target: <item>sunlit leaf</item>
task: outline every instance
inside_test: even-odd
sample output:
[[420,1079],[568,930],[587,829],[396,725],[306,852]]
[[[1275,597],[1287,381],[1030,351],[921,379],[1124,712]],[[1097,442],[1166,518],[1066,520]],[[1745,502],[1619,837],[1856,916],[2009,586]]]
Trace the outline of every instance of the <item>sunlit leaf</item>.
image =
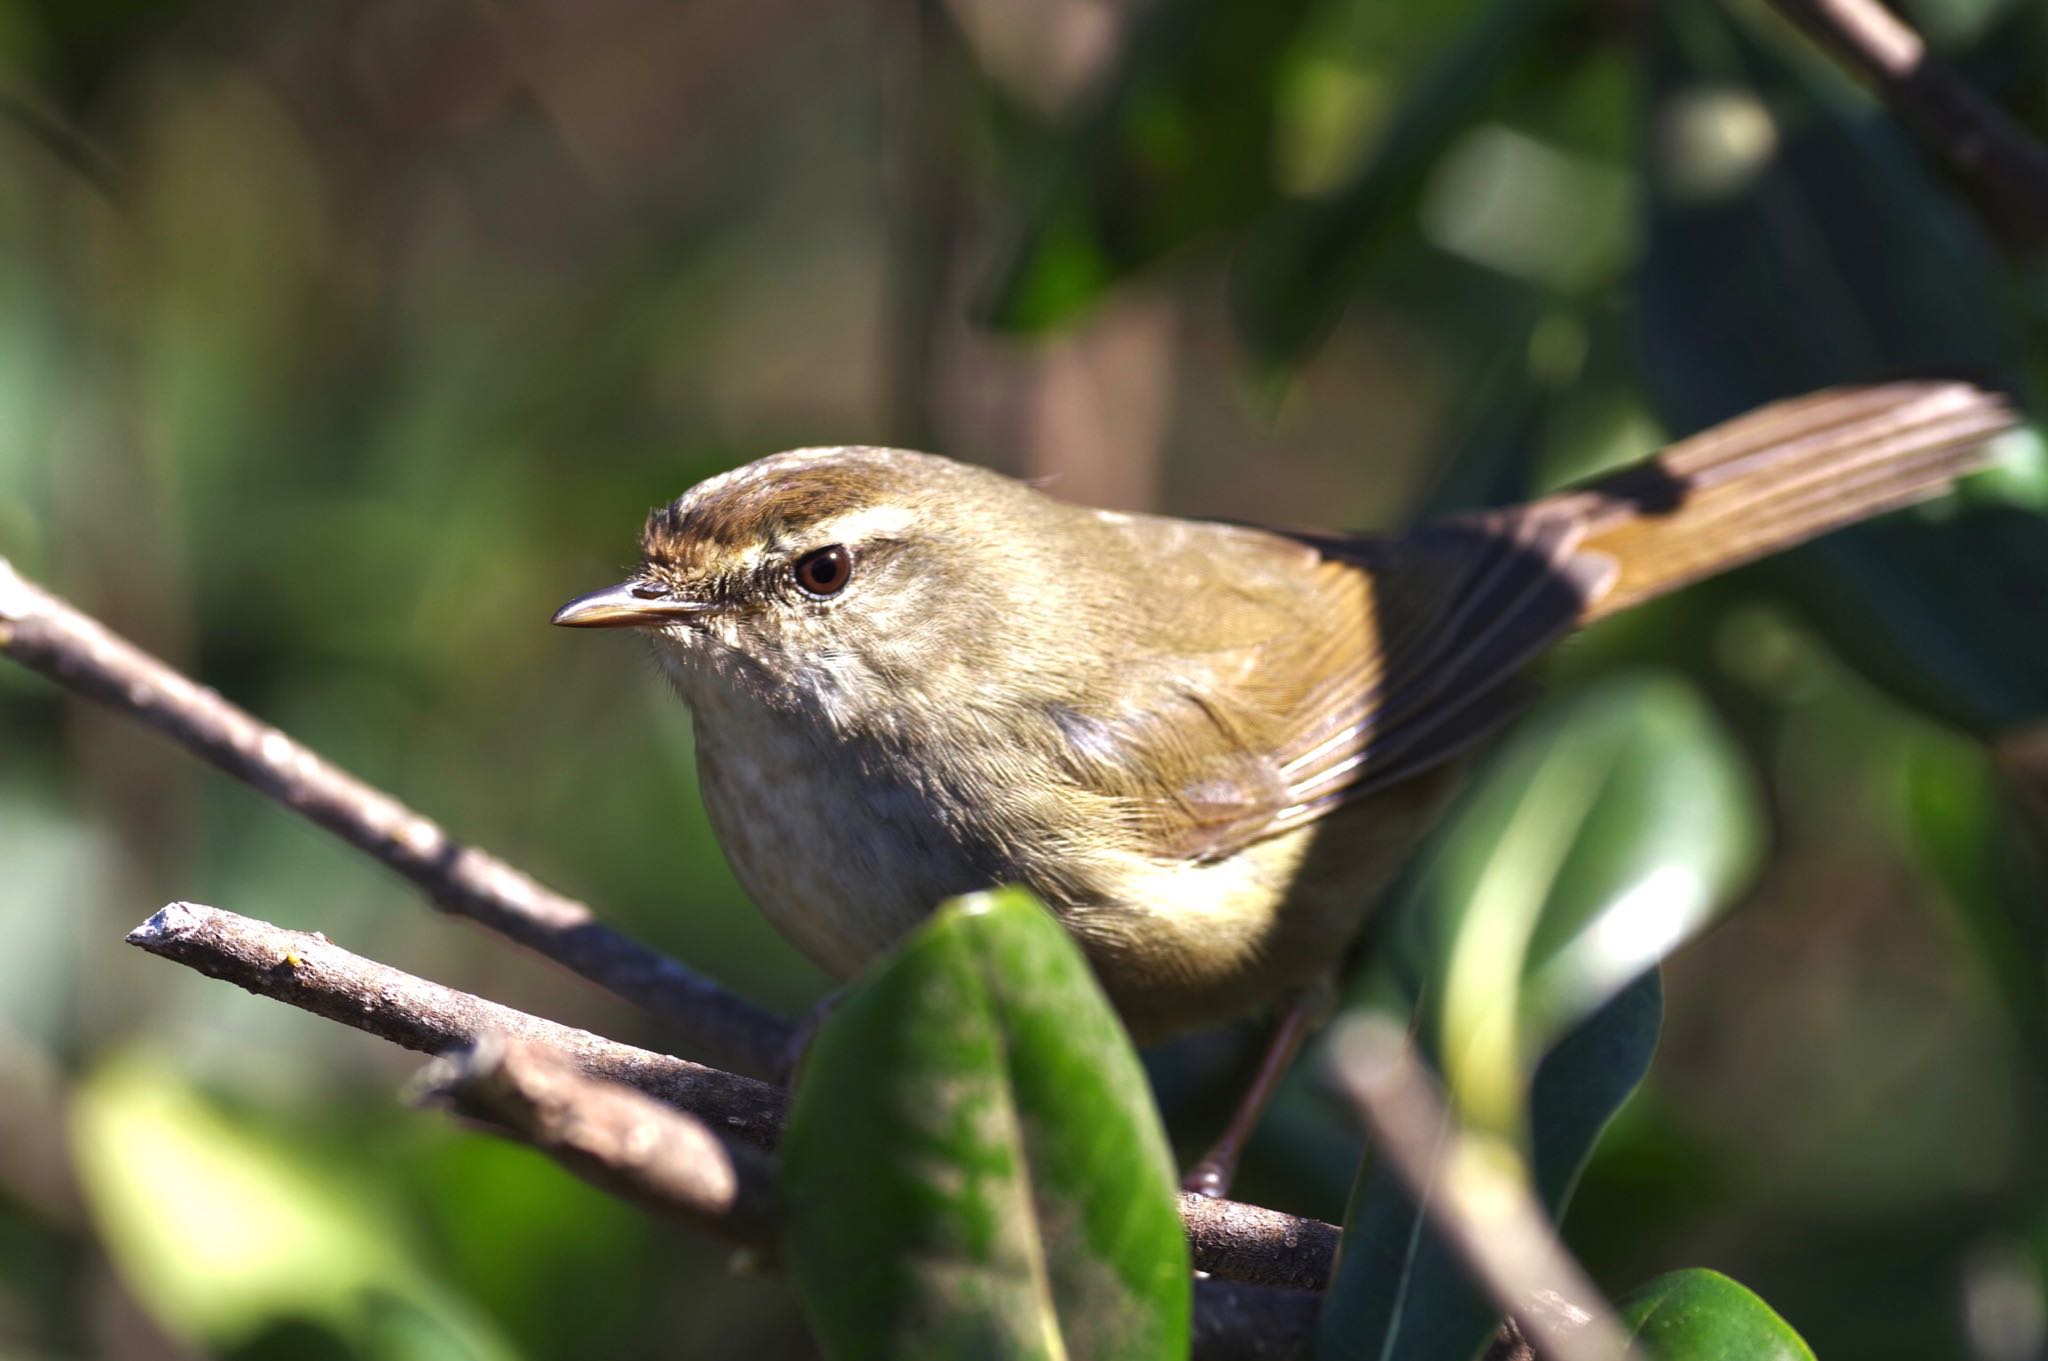
[[[1317,1361],[1420,1361],[1469,1356],[1498,1324],[1498,1311],[1486,1294],[1468,1280],[1458,1259],[1428,1225],[1415,1202],[1393,1171],[1370,1157],[1354,1186],[1336,1270],[1319,1322]],[[1602,1131],[1647,1072],[1662,1019],[1662,989],[1657,972],[1647,973],[1564,1037],[1538,1066],[1531,1087],[1531,1181],[1553,1219],[1561,1219],[1573,1186]]]
[[1617,1305],[1642,1353],[1656,1361],[1814,1361],[1814,1355],[1797,1333],[1760,1298],[1732,1279],[1711,1270],[1690,1268],[1663,1275],[1634,1290]]
[[[1646,1073],[1662,1016],[1656,963],[1724,909],[1752,871],[1760,823],[1748,781],[1720,726],[1687,686],[1663,676],[1623,676],[1552,704],[1522,726],[1483,771],[1438,836],[1399,908],[1403,920],[1390,947],[1421,993],[1425,1040],[1448,1079],[1459,1110],[1481,1127],[1525,1142],[1531,1184],[1553,1216],[1560,1215],[1600,1132]],[[1435,1235],[1392,1172],[1369,1161],[1353,1193],[1338,1272],[1321,1328],[1319,1358],[1430,1358],[1469,1355],[1497,1324],[1497,1311]]]
[[1005,891],[954,900],[853,991],[823,1025],[808,1058],[783,1144],[786,1256],[820,1343],[834,1358],[952,1356],[1182,1358],[1188,1349],[1189,1261],[1175,1203],[1172,1157],[1130,1043],[1074,942],[1028,894]]
[[1528,1067],[1562,1032],[1711,921],[1749,877],[1758,854],[1759,820],[1749,780],[1718,722],[1688,687],[1671,677],[1621,676],[1549,705],[1521,727],[1489,763],[1438,836],[1402,908],[1402,944],[1434,1017],[1435,1045],[1461,1111],[1499,1133],[1516,1133]]

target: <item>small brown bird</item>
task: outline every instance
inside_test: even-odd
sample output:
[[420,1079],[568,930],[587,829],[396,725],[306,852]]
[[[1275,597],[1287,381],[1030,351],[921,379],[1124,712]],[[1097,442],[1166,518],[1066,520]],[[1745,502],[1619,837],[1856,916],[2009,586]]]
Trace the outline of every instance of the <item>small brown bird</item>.
[[[779,453],[704,482],[649,516],[634,577],[564,605],[557,625],[642,628],[694,717],[704,802],[736,875],[776,927],[832,975],[850,977],[949,896],[1002,883],[1024,883],[1048,903],[1083,947],[1135,1037],[1144,1042],[1300,995],[1335,968],[1378,895],[1443,808],[1461,758],[1529,699],[1525,664],[1567,632],[1687,583],[1944,490],[2012,420],[2004,400],[1960,383],[1904,383],[1830,391],[1766,407],[1581,488],[1384,537],[1309,534],[1074,507],[1002,475],[925,454],[864,446]],[[1233,1126],[1204,1186],[1215,1190],[1246,1131]],[[1299,1008],[1282,1031],[1280,1066],[1308,1027]]]

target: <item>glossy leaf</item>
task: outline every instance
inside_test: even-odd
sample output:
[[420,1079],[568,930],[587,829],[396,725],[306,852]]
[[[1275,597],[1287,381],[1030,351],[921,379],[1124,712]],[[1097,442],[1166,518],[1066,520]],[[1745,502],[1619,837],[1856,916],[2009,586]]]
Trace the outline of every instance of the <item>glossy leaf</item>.
[[1503,1134],[1517,1134],[1528,1067],[1565,1030],[1710,922],[1748,879],[1758,854],[1759,820],[1748,778],[1717,721],[1689,688],[1672,678],[1638,675],[1615,678],[1548,706],[1518,730],[1487,767],[1436,839],[1402,907],[1402,944],[1412,975],[1424,980],[1436,1050],[1465,1117]]
[[1221,0],[1164,0],[1150,7],[1084,126],[1055,144],[1018,244],[1004,263],[983,312],[996,325],[1021,329],[1047,328],[1088,305],[1114,280],[1207,233],[1241,224],[1271,201],[1274,82],[1281,57],[1310,7],[1306,0],[1247,5]]
[[[1481,773],[1439,834],[1401,902],[1392,953],[1423,999],[1424,1034],[1467,1121],[1525,1143],[1532,1183],[1546,1207],[1559,1216],[1600,1132],[1647,1071],[1662,1013],[1656,962],[1711,921],[1749,877],[1757,852],[1759,820],[1747,778],[1719,725],[1689,688],[1671,678],[1625,675],[1549,705],[1521,728]],[[1497,1324],[1497,1312],[1435,1236],[1392,1174],[1369,1164],[1354,1189],[1337,1277],[1322,1325],[1318,1357],[1435,1358],[1469,1355]]]
[[1130,1043],[1073,941],[1028,894],[1006,891],[954,900],[853,991],[822,1026],[806,1065],[783,1144],[786,1259],[819,1340],[830,1357],[1185,1357],[1188,1348],[1190,1265],[1176,1206],[1173,1160]]
[[1618,1312],[1630,1326],[1639,1351],[1655,1361],[1814,1361],[1814,1354],[1795,1331],[1758,1296],[1728,1277],[1708,1269],[1690,1268],[1663,1275],[1634,1290],[1618,1304]]
[[[1646,11],[1653,23],[1649,238],[1638,282],[1642,364],[1653,403],[1674,434],[1688,433],[1771,400],[1835,384],[1918,374],[1961,374],[2020,393],[2026,368],[2007,283],[1980,228],[1927,175],[1914,151],[1887,119],[1848,106],[1841,91],[1769,48],[1705,0],[1680,0]],[[1983,732],[2048,713],[2048,525],[2035,511],[2003,504],[1940,524],[1904,515],[1845,533],[1768,568],[1836,647],[1873,677],[1912,702]],[[1987,489],[2025,495],[2014,477],[1986,478]]]
[[[1498,1312],[1486,1295],[1468,1281],[1452,1251],[1430,1230],[1415,1201],[1391,1170],[1369,1159],[1353,1189],[1339,1259],[1319,1325],[1317,1361],[1420,1361],[1469,1356],[1498,1325]],[[1661,1023],[1663,991],[1654,970],[1638,979],[1566,1036],[1538,1065],[1531,1089],[1531,1176],[1540,1199],[1555,1219],[1561,1218],[1572,1188],[1601,1132],[1647,1072]]]

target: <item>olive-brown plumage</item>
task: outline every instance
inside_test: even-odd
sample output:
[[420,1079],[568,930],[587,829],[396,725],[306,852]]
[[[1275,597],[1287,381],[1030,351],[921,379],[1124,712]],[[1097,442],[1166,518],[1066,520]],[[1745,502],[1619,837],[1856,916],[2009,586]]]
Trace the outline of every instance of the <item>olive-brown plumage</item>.
[[1824,393],[1756,411],[1611,478],[1525,506],[1460,517],[1389,537],[1307,535],[1071,506],[1006,477],[929,455],[859,446],[780,453],[703,483],[649,517],[635,578],[565,606],[559,624],[643,627],[695,719],[705,804],[739,879],[778,927],[823,967],[843,977],[862,967],[947,895],[1017,881],[1044,897],[1080,941],[1136,1035],[1146,1039],[1257,1007],[1329,970],[1446,798],[1459,757],[1526,701],[1525,663],[1572,628],[1709,574],[1939,491],[1974,464],[1981,442],[2010,423],[2001,400],[1961,384],[1895,384]]

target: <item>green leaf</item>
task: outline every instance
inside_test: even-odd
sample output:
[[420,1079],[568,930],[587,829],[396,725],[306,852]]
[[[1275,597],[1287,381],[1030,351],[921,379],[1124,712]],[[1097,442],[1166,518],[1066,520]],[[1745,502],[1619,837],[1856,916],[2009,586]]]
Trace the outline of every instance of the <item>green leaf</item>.
[[[1637,285],[1643,370],[1657,413],[1676,434],[1689,433],[1774,399],[1837,384],[1917,374],[1964,373],[2019,393],[2026,371],[2023,340],[2007,300],[2015,293],[1980,228],[1926,173],[1911,147],[1883,115],[1848,105],[1844,91],[1758,41],[1705,0],[1676,0],[1646,12],[1653,25],[1649,237]],[[1843,655],[1906,700],[1982,732],[2048,714],[2047,523],[2023,505],[2038,495],[2037,480],[2011,471],[1982,478],[1978,492],[2011,500],[1939,523],[1904,515],[1849,531],[1764,568]],[[2039,462],[2039,439],[2028,433],[2003,448]]]
[[[1316,1361],[1426,1361],[1469,1356],[1498,1326],[1498,1312],[1486,1294],[1468,1281],[1455,1254],[1430,1230],[1415,1201],[1392,1170],[1369,1160],[1354,1187],[1339,1256],[1319,1325]],[[1572,1188],[1599,1135],[1647,1072],[1662,1020],[1662,991],[1654,970],[1639,978],[1564,1038],[1538,1065],[1531,1092],[1531,1177],[1540,1198],[1555,1220],[1561,1218]]]
[[[1671,677],[1617,677],[1539,710],[1483,770],[1437,837],[1399,905],[1390,966],[1415,982],[1423,1000],[1424,1040],[1449,1078],[1455,1104],[1469,1122],[1525,1144],[1532,1187],[1556,1218],[1601,1132],[1647,1071],[1662,1015],[1656,962],[1723,911],[1753,870],[1760,834],[1754,796],[1731,744],[1692,690]],[[1320,1328],[1317,1357],[1425,1361],[1470,1355],[1497,1325],[1497,1314],[1391,1172],[1369,1163],[1354,1188],[1336,1277]]]
[[848,996],[819,1030],[783,1141],[786,1257],[817,1334],[828,1357],[1181,1358],[1189,1347],[1190,1263],[1176,1207],[1173,1159],[1131,1044],[1072,939],[1027,893],[1007,890],[950,902]]
[[1654,1361],[1814,1361],[1814,1353],[1793,1329],[1760,1298],[1730,1278],[1708,1269],[1688,1268],[1657,1277],[1618,1302],[1619,1313],[1632,1328],[1632,1337]]
[[1674,678],[1641,674],[1614,678],[1548,706],[1523,725],[1488,765],[1435,840],[1400,909],[1403,968],[1423,982],[1435,1048],[1465,1118],[1505,1135],[1518,1135],[1528,1068],[1560,1034],[1713,920],[1753,872],[1761,824],[1748,776],[1719,723],[1689,687]]
[[1307,0],[1281,0],[1249,6],[1224,0],[1164,0],[1150,7],[1084,125],[1052,141],[1029,216],[981,311],[994,325],[1018,329],[1048,328],[1082,309],[1118,278],[1201,236],[1241,224],[1271,201],[1274,87],[1281,58],[1311,6]]

